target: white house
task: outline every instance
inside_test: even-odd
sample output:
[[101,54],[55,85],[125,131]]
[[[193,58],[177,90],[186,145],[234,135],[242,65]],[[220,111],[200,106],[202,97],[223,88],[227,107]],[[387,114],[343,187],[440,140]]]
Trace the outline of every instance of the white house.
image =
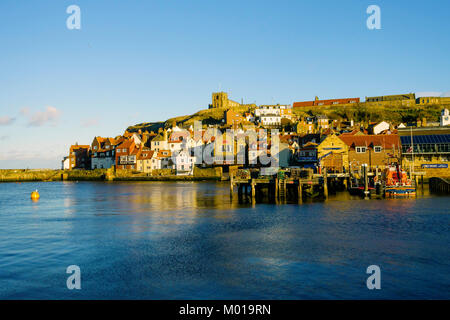
[[445,126],[450,125],[450,117],[449,110],[447,109],[443,109],[441,112],[440,122],[440,126]]
[[69,156],[67,156],[63,158],[62,163],[62,170],[66,170],[70,169],[70,161]]
[[172,154],[176,152],[180,152],[182,150],[186,150],[187,146],[186,145],[186,141],[180,140],[176,140],[178,141],[169,141],[168,143],[169,149],[172,153]]
[[106,151],[105,150],[99,151],[94,152],[91,159],[91,169],[101,169],[105,168],[106,169],[110,168],[115,165],[115,149]]
[[185,151],[180,151],[182,152],[177,152],[172,155],[172,160],[174,164],[176,171],[177,175],[193,175],[193,172],[195,164],[195,157],[190,155]]
[[260,116],[260,121],[262,125],[267,126],[277,126],[281,125],[281,117],[279,114],[275,114],[275,113],[273,114],[264,114]]
[[262,105],[255,109],[255,116],[258,117],[269,114],[274,114],[289,118],[292,114],[292,106],[288,105]]
[[389,123],[385,121],[382,121],[373,126],[373,134],[377,135],[386,130],[388,130],[390,129],[390,125]]

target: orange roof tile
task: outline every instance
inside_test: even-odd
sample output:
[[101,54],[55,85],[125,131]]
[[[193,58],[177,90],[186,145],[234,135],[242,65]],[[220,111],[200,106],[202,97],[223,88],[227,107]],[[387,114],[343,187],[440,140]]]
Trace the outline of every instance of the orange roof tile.
[[393,147],[398,148],[400,141],[398,135],[394,134],[388,135],[351,135],[339,136],[340,139],[350,147],[359,146],[381,146],[384,148],[391,148]]

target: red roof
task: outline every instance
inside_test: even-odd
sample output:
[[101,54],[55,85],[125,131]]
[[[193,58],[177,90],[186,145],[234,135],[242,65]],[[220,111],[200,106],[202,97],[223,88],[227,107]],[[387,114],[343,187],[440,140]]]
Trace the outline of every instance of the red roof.
[[138,155],[138,159],[141,160],[147,160],[152,158],[154,153],[154,151],[152,150],[142,150],[140,154]]
[[398,135],[394,134],[388,135],[342,135],[338,137],[350,147],[361,146],[381,146],[384,148],[398,148],[400,143]]

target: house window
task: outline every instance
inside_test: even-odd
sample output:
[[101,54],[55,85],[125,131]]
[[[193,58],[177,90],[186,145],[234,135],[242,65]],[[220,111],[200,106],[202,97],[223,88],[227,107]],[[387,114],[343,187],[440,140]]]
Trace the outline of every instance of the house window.
[[356,152],[359,153],[365,153],[366,151],[366,147],[356,147]]
[[118,150],[116,151],[120,153],[121,151],[121,149],[116,149]]
[[380,146],[375,146],[374,149],[375,154],[376,153],[380,153],[382,151],[382,147]]

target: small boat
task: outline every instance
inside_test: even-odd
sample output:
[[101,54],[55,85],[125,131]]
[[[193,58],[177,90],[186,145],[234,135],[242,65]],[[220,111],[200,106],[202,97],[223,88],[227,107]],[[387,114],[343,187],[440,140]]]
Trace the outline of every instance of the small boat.
[[393,163],[386,168],[383,177],[385,184],[385,197],[408,197],[416,195],[416,189],[415,182],[408,178],[407,173],[402,169],[398,163]]

